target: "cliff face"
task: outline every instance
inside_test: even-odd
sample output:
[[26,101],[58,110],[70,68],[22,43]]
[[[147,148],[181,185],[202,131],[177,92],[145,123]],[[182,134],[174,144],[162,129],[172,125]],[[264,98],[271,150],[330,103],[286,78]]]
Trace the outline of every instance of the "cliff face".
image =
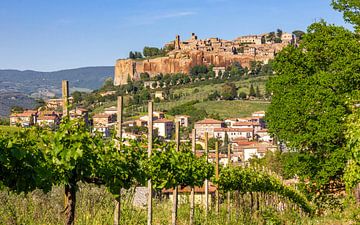
[[217,67],[225,67],[229,66],[234,62],[239,62],[243,66],[249,66],[250,61],[256,60],[265,61],[265,58],[257,57],[246,55],[237,55],[226,53],[209,53],[201,51],[193,50],[188,52],[175,51],[170,53],[168,56],[151,59],[138,60],[126,59],[121,59],[116,61],[115,69],[114,84],[117,85],[126,84],[128,79],[129,78],[133,80],[139,79],[140,73],[148,72],[152,77],[160,73],[166,74],[169,73],[188,73],[193,66],[198,65],[208,65],[212,64]]

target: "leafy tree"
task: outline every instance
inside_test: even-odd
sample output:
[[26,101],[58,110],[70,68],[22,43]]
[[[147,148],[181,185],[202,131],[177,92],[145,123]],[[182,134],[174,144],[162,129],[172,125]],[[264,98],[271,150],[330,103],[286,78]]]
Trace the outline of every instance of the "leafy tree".
[[255,96],[258,98],[262,97],[259,87],[258,85],[256,88],[256,92]]
[[11,112],[14,113],[19,113],[24,112],[24,108],[20,106],[12,106],[11,108]]
[[143,55],[146,57],[160,56],[165,54],[165,52],[163,50],[156,47],[151,47],[145,46],[143,49]]
[[222,99],[227,100],[232,100],[236,98],[237,96],[237,89],[234,83],[227,83],[222,86],[221,94],[222,98]]
[[151,84],[152,88],[155,88],[153,89],[157,88],[158,84],[157,85],[157,81],[156,81]]
[[256,97],[256,94],[253,84],[250,85],[249,96],[252,97]]
[[146,81],[150,80],[150,76],[149,73],[145,72],[146,73],[140,73],[140,78],[142,81]]
[[277,38],[280,38],[281,39],[283,32],[281,29],[277,29],[276,34]]
[[74,103],[80,103],[83,99],[82,93],[78,91],[76,91],[71,94],[71,95],[73,98]]
[[343,12],[343,16],[346,22],[348,22],[354,24],[355,27],[358,32],[360,29],[360,2],[355,0],[332,0],[332,4],[335,10],[337,10],[341,12]]
[[247,94],[246,93],[242,91],[242,92],[239,93],[239,99],[246,99],[247,98]]
[[305,33],[305,32],[300,30],[296,30],[291,33],[294,35],[295,35],[297,40],[301,40],[303,36]]
[[190,71],[191,76],[196,77],[198,77],[200,73],[201,74],[205,74],[209,71],[206,65],[197,65],[193,67],[192,67]]
[[360,46],[356,35],[343,27],[339,27],[322,22],[312,24],[298,47],[288,46],[275,58],[274,69],[277,75],[269,80],[268,87],[272,95],[272,101],[267,113],[270,132],[286,143],[289,148],[295,151],[291,166],[296,174],[302,177],[314,181],[315,189],[329,190],[330,181],[339,181],[343,173],[346,161],[344,145],[345,141],[345,119],[351,112],[346,104],[354,91],[360,89],[360,64],[356,57],[360,51]]
[[217,141],[220,147],[222,145],[222,141],[218,139],[213,137],[214,138],[209,138],[208,142],[208,146],[210,150],[214,150],[215,148],[216,143]]
[[215,91],[208,95],[208,100],[212,101],[216,100],[222,96],[215,90]]
[[131,59],[135,59],[135,55],[131,50],[129,53],[129,58]]

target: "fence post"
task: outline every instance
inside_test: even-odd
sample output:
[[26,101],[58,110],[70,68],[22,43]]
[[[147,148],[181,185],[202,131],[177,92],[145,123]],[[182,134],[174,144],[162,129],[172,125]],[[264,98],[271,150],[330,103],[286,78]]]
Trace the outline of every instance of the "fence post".
[[[118,145],[118,150],[121,151],[122,143],[122,126],[123,106],[123,101],[122,96],[118,96],[117,103],[117,132],[116,134],[119,142]],[[121,187],[119,190],[119,195],[115,200],[114,219],[114,225],[118,225],[120,223],[121,213]]]
[[[178,187],[176,186],[173,191],[173,201],[172,218],[172,225],[176,225],[177,223],[177,216],[178,198]],[[179,151],[180,141],[180,122],[178,121],[176,122],[175,133],[176,150],[177,152]]]
[[[148,158],[150,158],[152,153],[153,135],[153,102],[151,101],[149,101],[148,106]],[[152,182],[150,178],[148,181],[148,208],[147,223],[148,225],[152,225]]]

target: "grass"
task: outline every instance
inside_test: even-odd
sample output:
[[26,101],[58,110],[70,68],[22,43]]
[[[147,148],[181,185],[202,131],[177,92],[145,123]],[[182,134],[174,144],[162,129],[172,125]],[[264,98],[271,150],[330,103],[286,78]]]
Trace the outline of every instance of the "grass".
[[[213,208],[206,221],[204,209],[197,204],[195,215],[196,224],[205,224],[210,225],[227,224],[231,225],[240,224],[305,224],[303,225],[318,224],[359,224],[360,220],[360,208],[353,206],[346,207],[344,211],[329,211],[326,215],[309,217],[304,215],[302,216],[291,209],[283,211],[278,211],[270,206],[262,206],[259,211],[255,211],[251,214],[249,210],[249,199],[241,204],[238,211],[232,204],[230,222],[227,222],[226,209],[226,202],[222,203],[219,216],[215,215]],[[55,187],[48,193],[44,193],[38,190],[28,194],[14,194],[5,190],[0,191],[0,224],[27,224],[31,225],[42,224],[64,224],[64,216],[63,212],[64,202],[63,187]],[[75,220],[78,225],[112,224],[113,217],[114,197],[103,187],[98,187],[93,185],[81,184],[77,193],[76,215]],[[131,203],[131,193],[123,195],[121,224],[146,224],[147,207],[134,207]],[[171,224],[171,202],[166,199],[161,200],[153,199],[153,225]],[[189,218],[189,203],[179,204],[178,215],[178,224],[183,225],[188,224]]]
[[266,111],[269,105],[269,102],[254,101],[238,100],[235,100],[231,101],[210,101],[202,102],[195,104],[196,109],[197,108],[206,110],[209,114],[218,114],[222,118],[226,118],[243,117],[250,116],[252,112],[259,111]]
[[[207,84],[195,83],[195,84],[173,87],[172,92],[177,95],[181,95],[179,100],[165,101],[158,103],[154,103],[154,111],[165,111],[182,104],[195,100],[199,100],[201,103],[196,104],[195,107],[206,110],[209,114],[218,113],[222,118],[250,116],[252,112],[266,110],[269,104],[267,102],[251,101],[206,101],[209,94],[215,91],[221,92],[221,89],[224,83],[212,84]],[[242,92],[249,93],[249,88],[251,83],[255,86],[253,87],[259,86],[260,92],[265,94],[265,86],[267,79],[266,77],[257,77],[233,82],[238,88],[238,93]],[[124,112],[137,116],[147,111],[147,104],[137,107],[127,107]],[[96,108],[93,113],[98,113],[104,110],[104,108],[117,105],[115,101],[103,103],[103,105]]]

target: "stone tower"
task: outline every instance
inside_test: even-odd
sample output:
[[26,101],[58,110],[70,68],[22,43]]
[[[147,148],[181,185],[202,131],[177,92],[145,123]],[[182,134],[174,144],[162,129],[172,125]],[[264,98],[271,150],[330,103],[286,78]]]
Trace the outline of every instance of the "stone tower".
[[180,36],[178,35],[176,35],[175,44],[175,50],[180,50]]

